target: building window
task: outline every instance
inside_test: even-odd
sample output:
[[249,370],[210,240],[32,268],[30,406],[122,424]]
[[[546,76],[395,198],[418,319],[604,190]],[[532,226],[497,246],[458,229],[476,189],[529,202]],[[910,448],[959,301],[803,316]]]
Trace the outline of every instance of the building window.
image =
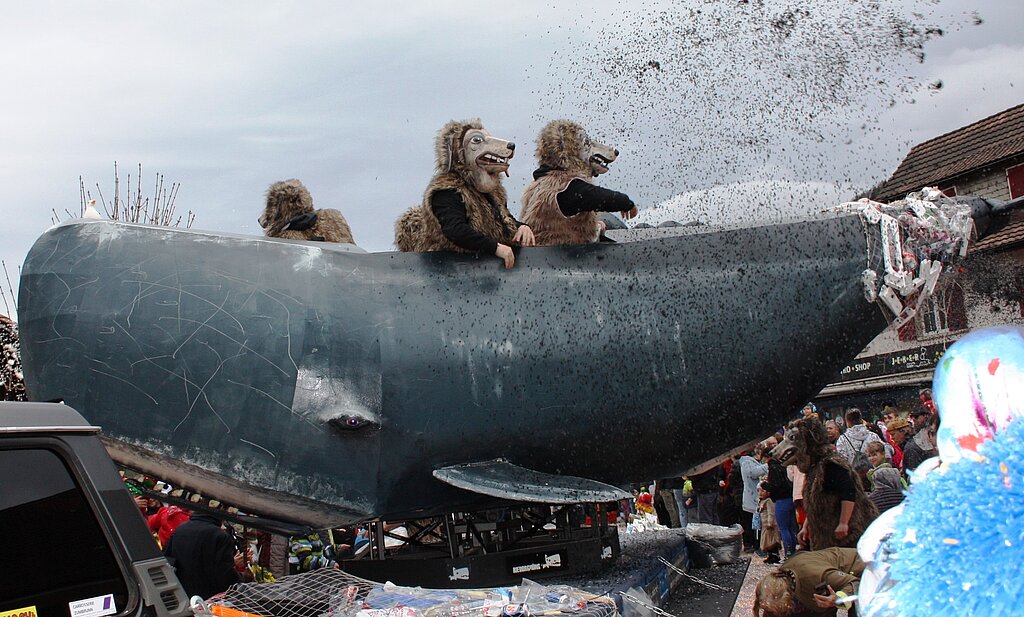
[[957,190],[955,185],[948,185],[946,186],[940,186],[939,189],[946,197],[957,197]]
[[936,290],[933,296],[924,303],[918,313],[916,321],[918,325],[919,332],[924,336],[959,331],[967,328],[966,311],[962,289],[956,284],[942,290]]
[[1024,164],[1019,164],[1009,168],[1007,168],[1006,172],[1010,198],[1013,199],[1024,195]]
[[937,297],[932,297],[924,304],[918,314],[920,329],[923,334],[934,334],[943,333],[948,331],[946,313],[942,303],[937,301]]

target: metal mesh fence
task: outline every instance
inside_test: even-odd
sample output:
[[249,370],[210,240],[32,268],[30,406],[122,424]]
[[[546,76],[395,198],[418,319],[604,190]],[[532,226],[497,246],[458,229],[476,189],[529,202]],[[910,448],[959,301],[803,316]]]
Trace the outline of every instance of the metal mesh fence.
[[616,605],[612,599],[593,595],[572,587],[561,585],[544,586],[525,579],[520,586],[491,589],[426,589],[383,584],[359,578],[336,569],[320,569],[308,573],[290,576],[274,583],[246,583],[234,585],[225,592],[194,608],[197,617],[353,617],[516,617],[572,615],[576,617],[617,617]]
[[264,617],[313,617],[330,616],[339,617],[349,614],[351,608],[362,602],[378,583],[359,578],[335,569],[319,569],[308,573],[285,577],[279,581],[271,583],[244,583],[231,586],[227,591],[211,599],[209,605],[212,612],[223,617],[243,617],[227,611],[217,610],[222,607]]

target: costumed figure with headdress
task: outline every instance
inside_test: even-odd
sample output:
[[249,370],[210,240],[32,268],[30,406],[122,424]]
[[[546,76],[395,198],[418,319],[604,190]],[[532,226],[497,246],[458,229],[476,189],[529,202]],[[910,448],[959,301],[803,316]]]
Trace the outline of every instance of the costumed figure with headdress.
[[567,120],[557,120],[546,124],[537,138],[536,157],[540,167],[533,173],[534,179],[526,188],[523,194],[520,216],[534,231],[538,245],[558,245],[583,244],[596,241],[604,227],[597,212],[620,212],[624,218],[630,219],[637,214],[637,208],[626,194],[593,185],[593,178],[608,171],[608,166],[618,157],[618,150],[591,139],[581,125]]
[[462,253],[492,254],[502,259],[507,267],[512,267],[515,260],[511,245],[531,246],[535,243],[531,228],[516,220],[508,210],[506,193],[500,175],[507,172],[515,147],[515,143],[492,136],[478,120],[450,121],[439,131],[435,144],[435,172],[424,194],[422,203],[406,211],[395,224],[395,245],[402,251],[450,251]]
[[854,547],[868,525],[878,516],[878,510],[865,493],[860,479],[847,460],[832,448],[823,424],[815,417],[803,417],[792,422],[787,426],[783,441],[772,451],[772,455],[785,465],[795,464],[806,476],[802,494],[806,517],[798,538],[803,545],[809,536],[811,547],[815,550],[832,547]]

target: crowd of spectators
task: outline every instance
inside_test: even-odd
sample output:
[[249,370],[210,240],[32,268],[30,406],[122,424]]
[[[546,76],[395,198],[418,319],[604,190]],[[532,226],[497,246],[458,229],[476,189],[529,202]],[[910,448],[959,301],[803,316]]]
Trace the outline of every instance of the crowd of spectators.
[[[924,461],[937,455],[936,440],[939,418],[928,390],[922,390],[919,403],[907,414],[888,404],[870,420],[860,409],[852,408],[828,418],[811,404],[803,409],[803,417],[817,419],[828,448],[841,458],[861,483],[861,487],[879,514],[900,504],[913,477],[912,472]],[[766,462],[769,472],[763,484],[765,499],[775,497],[775,524],[780,528],[783,545],[780,556],[782,564],[763,578],[756,589],[755,613],[759,615],[835,615],[838,607],[853,609],[852,603],[844,602],[844,596],[855,595],[863,566],[853,548],[832,548],[821,550],[811,538],[800,538],[811,542],[797,543],[793,552],[787,540],[786,525],[807,520],[802,506],[803,484],[795,464],[785,468],[791,483],[787,488],[772,483],[781,475],[775,470],[782,467],[769,456]],[[789,505],[780,508],[787,494],[795,506]],[[762,534],[765,529],[762,517]]]
[[[257,537],[246,537],[247,530],[239,525],[232,525],[228,519],[238,511],[215,500],[207,500],[200,495],[172,487],[145,475],[124,477],[125,487],[132,496],[156,543],[173,568],[186,594],[207,598],[228,588],[231,584],[249,581],[265,582],[275,580],[264,565],[254,560]],[[271,534],[263,534],[265,541]]]

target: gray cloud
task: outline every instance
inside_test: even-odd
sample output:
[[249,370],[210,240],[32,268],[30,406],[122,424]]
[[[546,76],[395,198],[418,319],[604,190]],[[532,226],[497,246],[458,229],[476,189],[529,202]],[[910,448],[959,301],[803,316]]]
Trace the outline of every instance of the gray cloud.
[[[370,250],[390,250],[393,222],[402,210],[418,201],[431,173],[433,133],[450,118],[481,117],[492,131],[521,145],[506,184],[515,204],[533,169],[532,140],[544,121],[561,116],[584,119],[592,132],[613,142],[624,154],[601,183],[628,191],[642,206],[652,207],[676,195],[750,181],[791,180],[801,186],[826,186],[836,194],[853,185],[867,186],[889,174],[909,146],[1020,102],[1019,5],[1013,0],[941,3],[928,18],[957,26],[925,44],[926,63],[898,65],[915,84],[943,79],[943,90],[903,92],[893,107],[872,108],[867,127],[856,113],[822,113],[820,141],[758,125],[774,101],[747,108],[735,75],[767,88],[742,54],[720,56],[712,76],[728,86],[717,99],[704,81],[701,88],[664,83],[646,109],[606,76],[593,72],[593,83],[577,83],[582,68],[609,61],[614,46],[642,58],[676,44],[669,34],[622,33],[626,12],[658,11],[672,4],[601,1],[589,4],[586,13],[533,1],[502,6],[457,2],[346,6],[328,2],[272,5],[185,3],[154,5],[124,2],[98,5],[28,3],[9,8],[0,27],[0,56],[8,87],[0,102],[0,128],[5,147],[0,156],[4,222],[0,236],[0,256],[12,270],[21,263],[33,240],[50,225],[51,209],[78,211],[78,176],[109,191],[115,159],[126,172],[143,162],[147,187],[156,171],[181,184],[178,211],[194,210],[197,228],[254,234],[263,191],[275,180],[298,176],[310,187],[318,206],[340,208],[350,220],[358,243]],[[661,103],[671,98],[710,98],[699,112],[679,123]],[[909,0],[895,5],[913,8],[922,4]],[[972,25],[975,9],[985,23]],[[595,114],[604,104],[613,114]],[[822,12],[832,5],[813,3]]]

